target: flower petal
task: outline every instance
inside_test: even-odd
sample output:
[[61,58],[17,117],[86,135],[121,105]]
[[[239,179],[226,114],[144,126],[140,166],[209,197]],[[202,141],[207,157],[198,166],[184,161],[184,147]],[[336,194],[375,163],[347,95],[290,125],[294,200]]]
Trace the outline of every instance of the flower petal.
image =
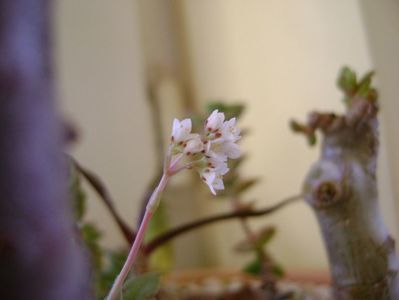
[[218,130],[223,124],[225,117],[224,113],[220,112],[219,113],[217,109],[215,110],[214,110],[208,118],[206,124],[206,130],[211,131]]
[[184,149],[184,153],[188,154],[192,154],[201,152],[204,148],[204,146],[199,135],[197,134],[192,134],[192,136],[186,143],[186,145]]
[[173,121],[172,132],[172,136],[175,140],[175,137],[178,131],[180,125],[180,121],[179,120],[175,118]]
[[240,134],[240,130],[236,125],[236,118],[233,118],[223,123],[221,130],[223,139],[227,141],[234,142],[238,141],[241,137]]
[[209,169],[205,169],[208,170],[207,172],[205,171],[201,173],[201,177],[208,186],[211,191],[215,196],[216,194],[215,189],[213,187],[213,183],[216,177],[216,173],[214,172],[209,171]]
[[184,131],[188,133],[190,133],[192,128],[192,123],[191,119],[188,118],[181,121],[181,126]]
[[191,119],[185,119],[181,121],[177,120],[179,119],[174,119],[173,123],[172,132],[172,142],[177,142],[184,141],[189,137],[192,127]]
[[221,148],[221,152],[227,156],[227,157],[232,159],[236,159],[240,157],[241,153],[239,146],[235,143],[231,142],[225,142],[227,143],[223,143],[220,148]]

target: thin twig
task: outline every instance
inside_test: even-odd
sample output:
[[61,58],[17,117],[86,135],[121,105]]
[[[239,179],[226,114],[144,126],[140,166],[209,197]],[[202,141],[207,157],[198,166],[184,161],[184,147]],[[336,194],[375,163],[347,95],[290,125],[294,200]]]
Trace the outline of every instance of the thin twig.
[[134,240],[135,236],[135,232],[126,224],[122,218],[115,209],[113,200],[110,194],[105,186],[99,177],[91,171],[85,168],[73,158],[71,156],[70,158],[76,169],[87,181],[92,187],[100,197],[114,219],[122,233],[126,241],[130,246]]
[[148,255],[152,253],[156,248],[176,237],[191,230],[200,228],[200,227],[211,224],[217,222],[230,219],[252,217],[258,217],[270,214],[291,203],[295,201],[303,198],[303,195],[297,195],[285,199],[278,203],[269,207],[258,210],[245,210],[226,213],[216,215],[208,217],[192,222],[178,226],[153,239],[153,240],[147,243],[143,248],[143,254]]

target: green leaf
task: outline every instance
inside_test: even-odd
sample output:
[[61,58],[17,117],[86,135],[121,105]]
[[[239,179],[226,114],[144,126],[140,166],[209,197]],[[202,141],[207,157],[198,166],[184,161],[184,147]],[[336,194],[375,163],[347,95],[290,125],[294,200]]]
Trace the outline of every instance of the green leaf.
[[259,251],[260,250],[268,243],[270,242],[276,233],[276,231],[275,227],[271,226],[267,226],[261,229],[250,237],[248,237],[244,240],[239,242],[235,248],[236,251],[241,252]]
[[84,215],[86,211],[86,195],[82,188],[80,177],[78,173],[75,169],[74,167],[71,167],[70,177],[69,192],[72,203],[72,207],[76,222],[77,221],[82,221]]
[[276,277],[280,278],[284,277],[285,273],[283,269],[280,265],[274,264],[272,268],[272,272]]
[[243,273],[244,272],[251,275],[260,275],[262,270],[262,263],[258,257],[248,263],[243,269]]
[[[243,268],[243,272],[244,272],[248,274],[258,276],[262,275],[262,272],[263,264],[267,262],[264,262],[263,262],[260,256],[258,256],[251,261]],[[285,273],[282,267],[271,260],[272,261],[268,261],[266,265],[269,265],[268,270],[270,267],[270,273],[274,275],[274,276],[278,278],[282,278],[285,274]]]
[[376,101],[378,96],[376,90],[372,86],[372,79],[375,73],[372,71],[367,72],[358,82],[356,78],[356,73],[349,68],[345,66],[341,71],[337,81],[339,87],[345,92],[344,101],[345,103],[350,106],[353,100],[359,97],[363,98],[367,98],[367,99],[372,101]]
[[259,178],[250,178],[252,179],[248,179],[242,180],[240,181],[235,184],[234,191],[236,195],[240,194],[246,191],[259,182]]
[[[239,179],[238,173],[237,171],[233,171],[228,173],[227,173],[224,178],[224,181],[225,189],[229,191],[226,192],[229,193],[230,191],[230,189],[234,188],[236,183]],[[223,190],[219,191],[222,192]]]
[[99,244],[99,240],[101,236],[101,234],[99,230],[95,227],[95,225],[87,223],[82,226],[81,231],[81,235],[90,253],[90,256],[92,265],[96,271],[99,271],[102,267],[102,260],[103,252]]
[[271,241],[274,236],[275,236],[276,232],[276,228],[272,226],[268,226],[266,227],[261,229],[257,235],[256,240],[256,242],[255,242],[258,247],[262,247]]
[[245,106],[242,104],[226,104],[222,102],[218,101],[214,101],[207,104],[206,110],[209,115],[213,110],[217,109],[225,114],[226,119],[230,119],[234,117],[238,118],[237,119],[241,116],[244,111]]
[[[150,256],[149,261],[150,269],[155,270],[166,272],[171,270],[173,263],[173,250],[171,244],[167,243],[154,251]],[[165,201],[161,201],[157,209],[150,222],[147,230],[145,236],[145,241],[149,241],[160,234],[166,231],[169,227],[169,223],[165,207]]]
[[369,71],[371,72],[366,73],[360,81],[358,85],[357,93],[358,95],[363,97],[367,97],[371,89],[371,84],[372,78],[374,75],[374,71]]
[[352,95],[350,94],[356,93],[355,92],[357,88],[357,84],[356,73],[348,67],[346,66],[342,68],[340,73],[338,77],[337,83],[340,89],[346,93],[344,94],[347,94]]
[[243,154],[243,155],[236,159],[229,160],[228,164],[229,166],[230,172],[234,170],[234,171],[239,167],[241,166],[244,161],[248,158],[246,154]]
[[111,288],[114,281],[122,268],[127,256],[127,251],[116,251],[114,252],[110,252],[106,253],[104,265],[106,265],[101,272],[96,274],[97,275],[95,279],[96,280],[95,284],[96,288],[96,299],[104,299],[107,294]]
[[161,273],[147,273],[135,277],[130,279],[125,283],[123,296],[123,300],[147,300],[152,299],[156,295],[159,290],[160,286],[160,281]]
[[294,120],[293,119],[290,123],[290,126],[293,131],[296,132],[304,134],[307,139],[308,143],[310,146],[314,146],[316,144],[317,140],[317,138],[315,132],[310,127],[297,122]]

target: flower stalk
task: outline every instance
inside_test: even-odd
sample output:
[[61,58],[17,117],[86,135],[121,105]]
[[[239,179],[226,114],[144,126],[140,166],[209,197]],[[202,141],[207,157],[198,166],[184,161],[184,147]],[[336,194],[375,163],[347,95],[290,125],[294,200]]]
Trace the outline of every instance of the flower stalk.
[[158,185],[154,191],[147,205],[145,213],[137,233],[134,241],[124,265],[120,273],[117,277],[114,283],[108,296],[107,295],[107,300],[116,300],[121,292],[121,288],[133,265],[136,259],[138,252],[143,241],[146,230],[151,219],[160,201],[161,195],[165,188],[169,179],[168,173],[164,173]]
[[160,202],[162,192],[164,191],[170,178],[180,172],[186,169],[194,169],[199,173],[202,180],[206,183],[213,194],[216,194],[216,190],[224,190],[223,177],[229,170],[227,163],[228,158],[238,158],[240,155],[239,147],[236,143],[240,138],[240,131],[236,126],[236,121],[234,117],[226,122],[224,114],[215,109],[206,121],[203,134],[191,133],[192,124],[190,119],[185,119],[181,121],[175,119],[173,123],[172,133],[169,146],[165,156],[163,174],[158,185],[152,194],[146,206],[145,212],[134,241],[129,253],[126,261],[120,273],[117,277],[106,300],[116,300],[121,292],[123,284],[129,273],[136,259],[142,243],[148,225]]

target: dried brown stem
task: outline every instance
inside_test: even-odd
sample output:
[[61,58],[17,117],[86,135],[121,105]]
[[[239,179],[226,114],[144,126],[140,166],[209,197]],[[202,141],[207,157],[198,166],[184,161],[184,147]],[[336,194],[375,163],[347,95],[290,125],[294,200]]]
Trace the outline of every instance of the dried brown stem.
[[104,204],[108,209],[111,215],[115,221],[129,246],[134,240],[135,236],[135,232],[126,224],[122,218],[118,213],[114,205],[114,202],[108,190],[104,184],[98,176],[91,171],[85,168],[73,158],[70,158],[76,169],[87,181],[93,188],[97,193]]
[[277,211],[285,206],[303,198],[303,195],[296,195],[283,200],[276,204],[269,207],[257,210],[248,210],[238,211],[220,214],[208,217],[185,224],[179,226],[175,228],[170,230],[148,242],[143,248],[143,253],[147,255],[151,254],[156,248],[162,245],[176,237],[187,232],[201,227],[207,225],[217,222],[239,218],[239,219],[251,217],[258,217],[270,214]]

